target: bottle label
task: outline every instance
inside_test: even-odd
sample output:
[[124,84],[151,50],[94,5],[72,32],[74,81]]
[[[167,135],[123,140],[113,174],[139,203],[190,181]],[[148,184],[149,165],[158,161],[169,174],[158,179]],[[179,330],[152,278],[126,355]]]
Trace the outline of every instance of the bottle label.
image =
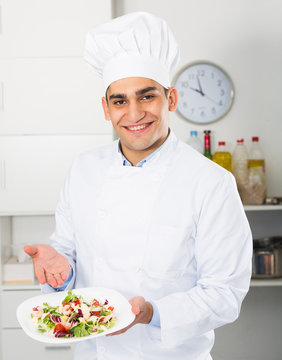
[[250,160],[248,161],[249,177],[249,181],[251,185],[254,184],[266,185],[265,184],[265,167],[264,160]]

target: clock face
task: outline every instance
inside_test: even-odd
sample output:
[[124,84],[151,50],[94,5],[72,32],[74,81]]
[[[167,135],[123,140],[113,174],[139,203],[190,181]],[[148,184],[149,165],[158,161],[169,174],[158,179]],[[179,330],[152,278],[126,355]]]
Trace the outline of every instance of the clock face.
[[234,93],[232,83],[227,74],[220,68],[212,63],[202,62],[198,62],[187,67],[178,74],[175,82],[175,86],[178,92],[178,112],[186,119],[198,123],[210,123],[224,116],[229,110],[232,104]]

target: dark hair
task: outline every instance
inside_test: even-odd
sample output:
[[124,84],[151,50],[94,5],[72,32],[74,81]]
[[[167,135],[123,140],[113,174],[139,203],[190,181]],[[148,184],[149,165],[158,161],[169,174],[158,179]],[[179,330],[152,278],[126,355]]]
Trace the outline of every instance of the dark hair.
[[167,97],[168,91],[170,89],[163,87],[166,97]]

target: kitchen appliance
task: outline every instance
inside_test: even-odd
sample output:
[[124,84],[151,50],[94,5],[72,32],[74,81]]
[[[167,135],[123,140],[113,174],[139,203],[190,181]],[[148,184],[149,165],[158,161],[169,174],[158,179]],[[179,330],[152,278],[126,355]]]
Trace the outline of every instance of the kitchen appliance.
[[257,279],[262,278],[262,279],[273,278],[277,278],[282,277],[282,236],[276,236],[272,237],[266,237],[253,240],[254,251],[253,252],[252,273],[252,277]]

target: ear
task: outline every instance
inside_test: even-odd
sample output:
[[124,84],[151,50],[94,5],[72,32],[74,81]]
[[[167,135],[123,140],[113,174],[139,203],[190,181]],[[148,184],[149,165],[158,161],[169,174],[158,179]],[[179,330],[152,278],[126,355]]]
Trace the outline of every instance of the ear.
[[168,90],[168,94],[167,94],[169,106],[169,111],[171,111],[171,112],[176,110],[178,102],[178,95],[177,91],[175,87],[170,87]]
[[102,105],[105,117],[105,120],[110,120],[110,117],[108,105],[107,101],[105,97],[102,97]]

